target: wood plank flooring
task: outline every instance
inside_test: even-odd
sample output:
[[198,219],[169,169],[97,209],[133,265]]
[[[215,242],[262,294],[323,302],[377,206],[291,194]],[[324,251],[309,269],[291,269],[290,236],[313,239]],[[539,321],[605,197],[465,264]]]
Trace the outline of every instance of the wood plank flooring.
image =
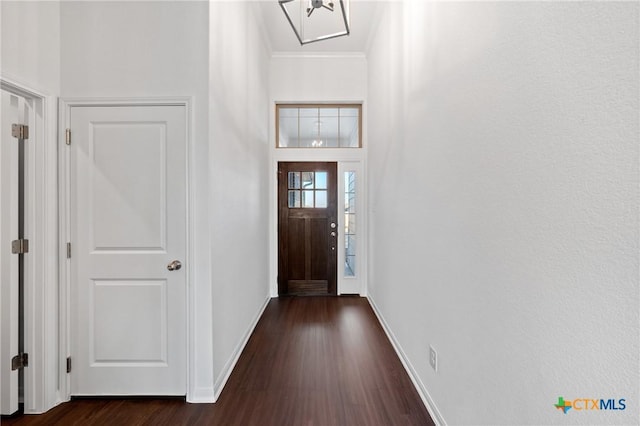
[[358,297],[288,297],[271,300],[251,337],[217,403],[213,404],[189,404],[181,400],[161,398],[115,399],[78,399],[61,405],[42,415],[28,415],[13,419],[2,419],[2,425],[240,425],[272,426],[434,425],[431,419],[366,299]]

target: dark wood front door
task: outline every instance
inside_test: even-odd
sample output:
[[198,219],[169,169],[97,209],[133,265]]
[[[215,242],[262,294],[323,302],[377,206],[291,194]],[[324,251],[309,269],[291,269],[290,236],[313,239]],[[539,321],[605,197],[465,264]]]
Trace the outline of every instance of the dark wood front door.
[[307,295],[336,294],[337,286],[337,162],[280,162],[278,166],[278,252],[278,291],[280,295]]

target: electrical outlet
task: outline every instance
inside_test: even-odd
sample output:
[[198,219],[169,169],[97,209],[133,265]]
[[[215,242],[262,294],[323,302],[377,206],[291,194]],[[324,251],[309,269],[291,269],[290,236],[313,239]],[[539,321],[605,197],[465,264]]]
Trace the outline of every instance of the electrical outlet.
[[429,346],[429,362],[433,370],[437,372],[437,353],[435,349],[430,345]]

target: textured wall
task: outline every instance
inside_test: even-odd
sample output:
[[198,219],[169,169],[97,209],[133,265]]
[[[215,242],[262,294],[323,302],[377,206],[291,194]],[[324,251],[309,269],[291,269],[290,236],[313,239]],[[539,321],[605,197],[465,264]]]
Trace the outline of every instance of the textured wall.
[[302,54],[275,54],[271,61],[270,86],[272,98],[277,102],[336,102],[363,101],[366,97],[367,88],[366,83],[366,69],[367,63],[364,55],[357,54],[323,53],[309,53],[307,57]]
[[[58,402],[58,331],[57,214],[57,97],[60,93],[60,5],[58,1],[12,1],[2,0],[0,4],[0,72],[3,78],[19,85],[38,92],[46,98],[42,111],[36,104],[37,115],[43,118],[43,126],[30,129],[30,139],[27,158],[27,200],[26,231],[31,243],[29,259],[26,263],[25,348],[30,354],[30,367],[25,372],[24,413],[37,413],[49,409]],[[9,246],[3,245],[1,250],[7,250]],[[3,199],[4,209],[8,200]],[[3,282],[3,287],[9,283]]]
[[[388,5],[369,51],[369,118],[372,251],[369,292],[446,423],[453,424],[637,424],[639,408],[639,244],[638,213],[639,3],[472,2],[468,3],[408,1]],[[559,411],[552,406],[559,398],[626,398],[625,411]],[[438,350],[439,370],[436,374],[428,364],[428,344]]]
[[212,356],[211,302],[210,243],[207,233],[210,218],[208,208],[209,168],[208,156],[209,148],[208,41],[209,37],[208,6],[207,2],[169,1],[116,2],[112,1],[65,1],[61,3],[61,17],[62,97],[154,97],[191,96],[193,100],[193,132],[194,147],[191,166],[191,188],[194,206],[194,251],[191,255],[194,274],[191,278],[191,291],[196,301],[193,313],[196,320],[194,338],[197,375],[189,380],[194,397],[210,401],[213,397],[213,373],[210,360]]
[[195,205],[194,240],[195,250],[192,289],[195,299],[195,328],[194,332],[196,372],[190,383],[193,401],[211,401],[220,390],[243,340],[268,295],[267,167],[269,50],[264,44],[254,14],[255,5],[244,2],[171,1],[167,2],[63,2],[62,7],[63,96],[192,96],[194,101],[193,197]]
[[9,78],[34,89],[41,91],[46,95],[58,96],[60,88],[60,24],[59,15],[60,5],[58,1],[11,1],[3,0],[0,4],[0,13],[1,17],[0,26],[0,49],[1,53],[0,64],[0,71],[5,78]]
[[245,2],[211,2],[210,7],[210,176],[209,184],[211,264],[213,291],[213,327],[215,392],[219,393],[242,342],[268,296],[268,184],[269,51],[263,40],[255,14],[256,5]]

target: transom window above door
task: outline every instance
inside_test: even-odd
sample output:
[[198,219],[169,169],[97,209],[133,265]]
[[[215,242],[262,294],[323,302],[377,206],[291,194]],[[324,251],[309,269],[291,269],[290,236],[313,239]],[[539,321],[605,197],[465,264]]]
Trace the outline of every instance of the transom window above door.
[[334,105],[302,104],[277,104],[276,109],[276,148],[358,148],[362,147],[361,138],[361,116],[362,104],[338,104]]

